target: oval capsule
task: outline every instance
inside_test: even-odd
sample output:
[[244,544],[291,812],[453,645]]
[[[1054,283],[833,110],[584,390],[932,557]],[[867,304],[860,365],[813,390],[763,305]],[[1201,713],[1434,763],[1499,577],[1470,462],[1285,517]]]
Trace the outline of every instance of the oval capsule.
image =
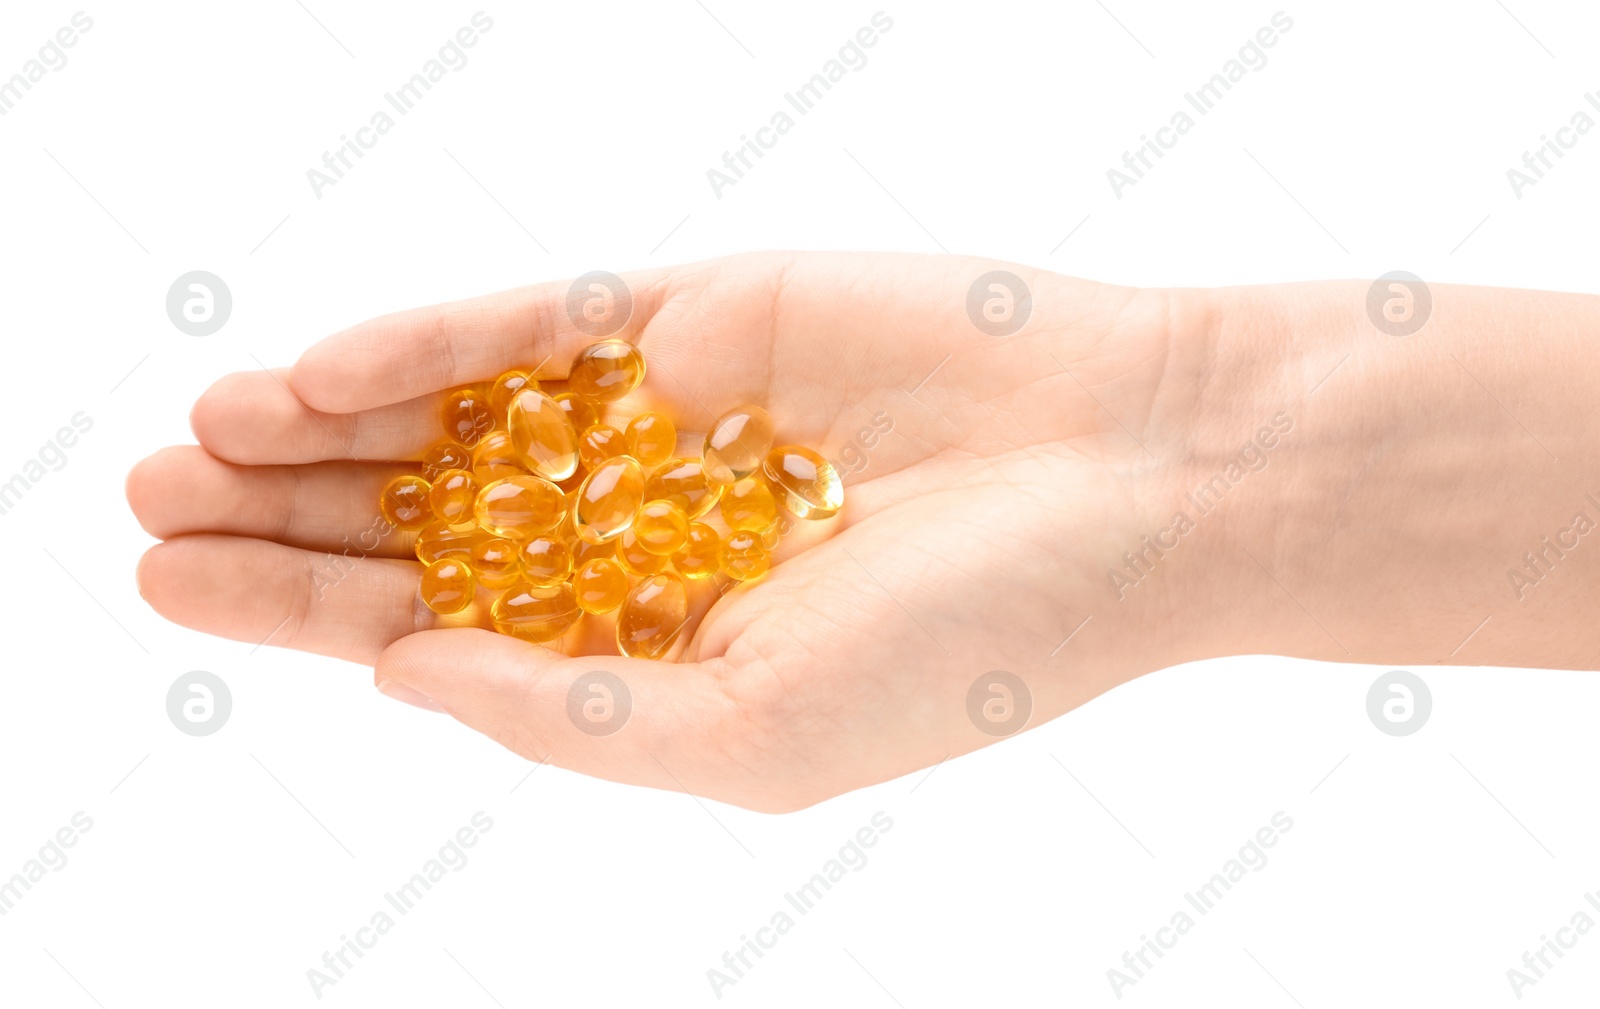
[[453,441],[445,441],[432,446],[423,456],[421,461],[422,475],[431,481],[444,471],[452,469],[468,469],[471,465],[471,451],[467,447]]
[[805,447],[790,445],[776,448],[769,452],[763,464],[763,473],[768,484],[785,509],[801,519],[823,519],[834,515],[843,506],[844,494],[843,483],[834,467],[818,453]]
[[647,412],[638,415],[629,423],[625,431],[627,452],[647,468],[658,466],[673,457],[677,442],[677,431],[671,420],[659,413]]
[[579,490],[574,508],[575,528],[579,538],[589,543],[602,543],[620,536],[631,527],[643,501],[644,479],[639,464],[629,456],[620,456],[603,463],[586,477]]
[[537,537],[523,544],[520,551],[520,563],[524,578],[531,583],[543,585],[553,584],[567,580],[572,572],[572,552],[565,542],[552,537]]
[[663,500],[653,500],[645,503],[639,510],[632,529],[640,545],[649,552],[660,555],[673,555],[687,542],[689,521],[682,509],[674,502]]
[[445,522],[435,520],[422,528],[414,545],[414,553],[423,564],[430,565],[449,559],[467,561],[473,548],[485,535],[474,525],[461,528],[454,528]]
[[571,628],[581,615],[571,583],[563,582],[553,585],[536,585],[520,581],[500,595],[491,606],[491,621],[495,630],[532,642],[539,643],[555,640]]
[[617,624],[617,641],[619,650],[623,655],[634,658],[659,659],[666,655],[677,641],[689,617],[687,584],[675,573],[663,572],[643,578],[628,594],[618,611]]
[[579,568],[573,576],[572,583],[578,605],[585,612],[598,615],[611,612],[621,605],[629,590],[629,582],[626,572],[614,560],[600,557],[592,559]]
[[623,340],[606,340],[584,347],[575,358],[568,377],[568,386],[571,391],[600,404],[610,403],[625,397],[642,383],[646,369],[645,360],[637,348]]
[[495,430],[484,436],[471,451],[471,469],[480,487],[496,480],[512,476],[525,475],[529,472],[513,445],[508,433],[502,430]]
[[721,566],[721,539],[716,530],[708,524],[700,522],[690,522],[685,543],[672,557],[672,562],[677,571],[686,578],[695,579],[707,578],[717,573]]
[[412,531],[419,530],[434,518],[430,498],[431,485],[426,479],[415,475],[403,475],[390,480],[381,491],[379,504],[381,516],[397,529]]
[[463,469],[451,469],[443,472],[432,482],[429,496],[430,504],[437,519],[453,526],[470,527],[475,524],[473,510],[479,487],[473,474]]
[[592,471],[609,459],[624,454],[626,447],[625,439],[622,433],[612,426],[604,424],[592,424],[580,435],[578,448],[581,465]]
[[715,483],[726,485],[759,473],[773,443],[774,429],[768,413],[758,406],[748,405],[732,409],[715,420],[704,441],[703,456],[707,477]]
[[601,421],[601,412],[598,406],[586,399],[571,392],[565,392],[553,397],[573,425],[575,431],[581,432]]
[[668,461],[653,472],[646,484],[645,500],[668,500],[678,504],[691,519],[701,517],[716,505],[723,490],[706,476],[701,460],[690,457],[680,457]]
[[510,370],[497,377],[488,392],[488,402],[497,420],[503,424],[507,415],[510,404],[518,392],[525,388],[537,390],[541,387],[530,377],[528,373],[520,370]]
[[535,474],[552,481],[564,480],[573,475],[579,464],[577,433],[565,410],[551,397],[536,389],[524,389],[514,397],[508,410],[507,429],[512,445],[526,467]]
[[493,590],[504,590],[521,579],[519,546],[514,541],[500,537],[486,537],[473,544],[468,557],[468,562],[483,586]]
[[524,475],[510,477],[492,482],[481,490],[475,504],[474,512],[477,525],[491,535],[518,540],[526,540],[555,528],[561,522],[566,498],[555,485],[537,476]]
[[494,416],[486,394],[476,387],[466,386],[452,391],[445,396],[441,412],[444,431],[448,437],[470,448],[474,446],[494,428]]
[[742,478],[725,489],[719,503],[720,513],[730,530],[762,533],[776,524],[778,514],[776,501],[761,476]]
[[459,612],[471,604],[475,594],[475,585],[473,572],[466,562],[452,559],[439,562],[425,568],[421,578],[420,595],[426,605],[436,613],[451,614]]
[[667,569],[670,563],[669,557],[652,553],[644,548],[638,540],[634,531],[630,529],[616,540],[614,559],[628,572],[641,577],[659,573]]

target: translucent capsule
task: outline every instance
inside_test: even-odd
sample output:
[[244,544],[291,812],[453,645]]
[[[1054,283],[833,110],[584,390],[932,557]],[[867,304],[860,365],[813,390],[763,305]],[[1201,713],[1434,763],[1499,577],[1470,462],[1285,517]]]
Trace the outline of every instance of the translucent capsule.
[[565,501],[562,491],[553,484],[537,476],[525,475],[496,480],[481,489],[475,504],[474,513],[477,524],[491,535],[520,540],[530,539],[555,528],[561,522]]
[[757,534],[747,531],[733,532],[722,546],[721,559],[721,568],[723,572],[738,581],[747,581],[762,577],[770,568],[770,559]]
[[578,607],[572,585],[566,582],[549,585],[536,585],[520,581],[500,595],[491,606],[491,621],[495,630],[532,642],[548,642],[560,637],[578,620],[582,612]]
[[588,400],[571,392],[555,395],[554,399],[566,415],[576,431],[583,431],[601,421],[600,411],[596,405]]
[[468,561],[474,546],[484,538],[484,534],[474,526],[454,528],[442,521],[433,521],[422,528],[414,545],[414,551],[419,561],[428,566],[444,560]]
[[478,388],[469,386],[454,390],[445,396],[441,414],[444,430],[448,437],[470,448],[474,446],[495,427],[494,416],[486,394]]
[[577,433],[567,414],[554,399],[538,390],[524,389],[515,396],[508,411],[507,428],[513,446],[527,468],[532,472],[553,481],[564,480],[575,472],[578,466]]
[[398,529],[409,531],[419,530],[434,518],[429,498],[431,486],[427,480],[415,475],[403,475],[390,480],[380,493],[379,508],[384,519]]
[[801,519],[824,519],[833,515],[843,506],[844,492],[843,484],[833,465],[817,453],[805,447],[791,445],[772,449],[763,463],[763,473],[774,494],[789,512]]
[[471,451],[465,446],[455,442],[445,441],[432,446],[424,455],[421,462],[423,476],[431,482],[441,472],[451,469],[465,469],[471,466]]
[[645,577],[630,591],[620,607],[617,619],[617,642],[621,654],[632,658],[659,659],[666,655],[677,641],[689,617],[687,584],[673,572],[663,572]]
[[525,579],[531,583],[545,585],[567,580],[572,572],[572,552],[565,542],[552,537],[538,537],[523,544],[520,551],[521,568]]
[[707,478],[700,459],[685,457],[670,460],[652,473],[646,484],[645,500],[669,500],[679,505],[691,519],[700,517],[717,504],[722,488]]
[[719,505],[722,517],[731,530],[761,533],[775,525],[778,515],[776,501],[761,476],[742,478],[724,490]]
[[573,576],[572,584],[578,606],[586,612],[593,614],[606,614],[616,609],[621,605],[629,590],[629,582],[626,572],[613,560],[601,557],[592,559],[580,567]]
[[669,557],[655,554],[645,549],[630,528],[616,541],[615,559],[627,572],[640,577],[655,574],[666,570],[671,562]]
[[670,556],[678,551],[687,542],[689,522],[682,508],[672,501],[654,500],[645,503],[639,510],[633,524],[632,530],[640,546],[651,553]]
[[643,501],[644,479],[638,463],[629,456],[620,456],[603,463],[590,473],[579,490],[574,508],[575,526],[579,539],[597,544],[620,536],[630,528]]
[[592,544],[579,538],[570,544],[573,555],[573,566],[575,570],[580,568],[590,560],[602,558],[609,559],[614,559],[617,540],[609,540],[599,544]]
[[499,376],[490,387],[488,394],[488,400],[497,420],[503,425],[511,402],[517,393],[526,388],[538,390],[540,386],[525,371],[511,370]]
[[474,570],[480,583],[485,587],[494,590],[502,590],[521,580],[519,553],[518,545],[511,540],[498,537],[482,538],[471,546],[468,562]]
[[460,612],[472,603],[475,593],[474,573],[466,562],[451,559],[438,562],[425,568],[421,577],[420,595],[426,605],[435,612],[449,614]]
[[623,340],[607,340],[587,346],[576,356],[568,377],[569,388],[575,393],[601,404],[614,402],[629,394],[643,381],[646,369],[645,360],[637,348]]
[[579,439],[578,448],[581,463],[587,469],[594,470],[607,460],[622,454],[626,451],[626,442],[622,433],[612,426],[604,424],[593,424],[584,430]]
[[677,440],[677,431],[671,420],[659,413],[647,412],[635,417],[626,428],[627,453],[635,458],[643,466],[649,468],[660,465],[674,456]]
[[502,430],[495,430],[484,436],[471,451],[471,469],[480,486],[511,476],[525,475],[529,472],[512,444],[509,434]]
[[705,439],[703,450],[704,463],[708,478],[715,483],[726,485],[759,473],[765,458],[772,447],[774,431],[771,420],[766,411],[757,406],[742,406],[726,412],[714,422]]
[[706,523],[693,522],[689,524],[685,543],[672,557],[673,566],[684,577],[694,579],[706,578],[716,574],[721,568],[721,539],[715,529]]
[[429,497],[430,503],[436,518],[453,526],[471,527],[475,522],[473,511],[479,486],[472,473],[459,469],[451,469],[443,472],[432,482]]

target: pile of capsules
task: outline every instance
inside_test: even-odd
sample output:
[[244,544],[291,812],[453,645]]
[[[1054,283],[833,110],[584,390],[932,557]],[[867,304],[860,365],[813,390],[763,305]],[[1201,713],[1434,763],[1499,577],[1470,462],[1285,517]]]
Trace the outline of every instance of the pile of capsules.
[[617,647],[625,656],[655,659],[668,655],[689,618],[688,580],[722,575],[744,583],[767,573],[784,511],[800,519],[827,519],[843,505],[843,486],[836,470],[823,456],[803,446],[773,446],[773,422],[761,407],[749,405],[727,411],[710,426],[700,457],[677,455],[678,433],[672,420],[656,411],[637,414],[622,430],[604,423],[604,410],[634,391],[644,379],[646,364],[637,347],[618,339],[590,344],[576,355],[563,391],[552,395],[527,372],[509,371],[487,386],[465,386],[446,395],[441,411],[446,440],[428,450],[420,474],[395,477],[381,491],[379,506],[384,519],[398,529],[417,533],[414,552],[423,565],[420,598],[438,614],[462,613],[475,603],[480,588],[495,595],[488,611],[494,630],[533,642],[553,641],[570,631],[584,614],[615,614]]

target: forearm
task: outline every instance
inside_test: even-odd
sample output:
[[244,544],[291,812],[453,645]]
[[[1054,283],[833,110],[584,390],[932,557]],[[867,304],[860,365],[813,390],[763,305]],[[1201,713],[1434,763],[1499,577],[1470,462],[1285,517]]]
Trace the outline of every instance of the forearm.
[[[1221,501],[1197,520],[1214,524],[1205,558],[1216,585],[1215,611],[1197,641],[1208,653],[1256,652],[1388,664],[1454,663],[1593,669],[1600,661],[1600,624],[1593,619],[1600,593],[1600,370],[1594,367],[1594,336],[1600,333],[1600,299],[1588,296],[1435,285],[1427,325],[1409,337],[1382,334],[1368,317],[1365,281],[1228,289],[1177,298],[1172,338],[1181,346],[1172,359],[1191,362],[1197,384],[1192,448],[1179,470],[1179,487],[1215,487]],[[1261,428],[1282,428],[1262,467],[1235,483],[1213,481]]]

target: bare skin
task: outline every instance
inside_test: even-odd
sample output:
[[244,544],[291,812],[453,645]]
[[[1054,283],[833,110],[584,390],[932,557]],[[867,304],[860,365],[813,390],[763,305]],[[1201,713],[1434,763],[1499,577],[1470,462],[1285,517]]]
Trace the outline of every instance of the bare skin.
[[[225,377],[197,402],[191,420],[200,446],[166,448],[132,471],[127,494],[143,526],[160,540],[139,565],[140,592],[168,619],[212,634],[327,654],[370,666],[389,693],[419,695],[522,755],[609,779],[691,792],[755,809],[789,811],[996,742],[968,716],[968,690],[991,671],[1008,670],[1026,683],[1036,726],[1139,674],[1206,657],[1256,653],[1399,665],[1436,662],[1592,669],[1600,653],[1591,604],[1600,589],[1600,539],[1569,531],[1561,556],[1529,570],[1522,556],[1600,508],[1600,380],[1586,365],[1600,321],[1600,298],[1436,285],[1429,323],[1412,337],[1385,336],[1367,319],[1367,281],[1205,291],[1122,289],[972,258],[764,253],[628,276],[634,313],[620,336],[640,345],[652,369],[639,405],[667,410],[687,433],[745,401],[767,406],[781,438],[836,456],[868,426],[893,422],[848,480],[846,510],[787,539],[768,578],[724,594],[699,588],[700,620],[674,663],[568,656],[472,626],[484,613],[442,619],[420,605],[409,538],[393,534],[329,588],[328,561],[372,526],[377,488],[438,439],[437,393],[545,360],[539,378],[558,381],[586,337],[567,318],[565,281],[376,319],[314,345],[291,370]],[[980,274],[1003,267],[1022,277],[1033,293],[1033,314],[1016,336],[989,337],[967,318],[966,294]],[[601,738],[578,731],[567,716],[568,687],[596,667],[618,674],[633,694],[632,715],[622,731]],[[604,624],[561,643],[568,652],[604,649]]]

